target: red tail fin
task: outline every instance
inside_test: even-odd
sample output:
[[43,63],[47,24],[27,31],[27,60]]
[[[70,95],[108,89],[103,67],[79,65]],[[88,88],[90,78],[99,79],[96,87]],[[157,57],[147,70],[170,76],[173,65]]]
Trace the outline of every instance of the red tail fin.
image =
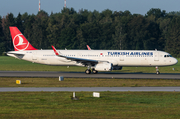
[[17,27],[9,27],[13,43],[14,47],[15,52],[16,51],[31,50],[38,50],[34,48],[28,41],[24,36],[19,30]]

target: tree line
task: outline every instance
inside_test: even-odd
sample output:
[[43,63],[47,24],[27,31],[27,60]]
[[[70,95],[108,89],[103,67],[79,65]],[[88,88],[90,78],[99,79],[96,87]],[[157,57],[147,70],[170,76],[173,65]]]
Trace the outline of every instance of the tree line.
[[36,15],[29,15],[28,13],[20,14],[20,12],[16,18],[12,13],[10,13],[4,17],[0,17],[0,55],[7,51],[14,50],[12,43],[12,40],[10,35],[9,26],[17,26],[19,29],[34,47],[38,49],[51,49],[51,45],[53,45],[58,49],[87,49],[85,45],[89,45],[93,49],[104,49],[108,50],[112,49],[117,50],[162,50],[170,53],[175,57],[180,57],[180,12],[174,12],[166,13],[166,11],[160,9],[156,9],[152,8],[144,15],[136,14],[132,14],[128,11],[114,11],[114,12],[108,9],[101,12],[95,11],[82,10],[76,11],[72,8],[64,8],[58,13],[51,13],[49,16],[47,12],[42,10]]

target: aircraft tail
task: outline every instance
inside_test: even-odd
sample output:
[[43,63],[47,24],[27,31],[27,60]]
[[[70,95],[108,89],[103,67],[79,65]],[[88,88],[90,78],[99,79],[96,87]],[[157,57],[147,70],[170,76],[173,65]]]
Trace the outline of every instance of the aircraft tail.
[[16,51],[32,50],[38,50],[32,46],[29,42],[19,30],[17,27],[9,27],[13,43],[14,49]]

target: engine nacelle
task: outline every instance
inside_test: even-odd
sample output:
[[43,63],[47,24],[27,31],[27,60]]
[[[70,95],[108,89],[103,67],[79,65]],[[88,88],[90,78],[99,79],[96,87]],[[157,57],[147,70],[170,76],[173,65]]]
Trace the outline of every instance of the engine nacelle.
[[112,65],[113,67],[112,63],[102,62],[97,64],[94,66],[94,68],[95,70],[100,71],[111,71],[112,69]]
[[113,70],[122,70],[122,66],[113,66]]

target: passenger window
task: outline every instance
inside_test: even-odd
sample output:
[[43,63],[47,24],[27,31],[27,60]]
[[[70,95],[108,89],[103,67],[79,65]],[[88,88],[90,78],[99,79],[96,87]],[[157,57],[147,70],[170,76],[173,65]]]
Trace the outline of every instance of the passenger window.
[[163,56],[166,57],[166,55]]

